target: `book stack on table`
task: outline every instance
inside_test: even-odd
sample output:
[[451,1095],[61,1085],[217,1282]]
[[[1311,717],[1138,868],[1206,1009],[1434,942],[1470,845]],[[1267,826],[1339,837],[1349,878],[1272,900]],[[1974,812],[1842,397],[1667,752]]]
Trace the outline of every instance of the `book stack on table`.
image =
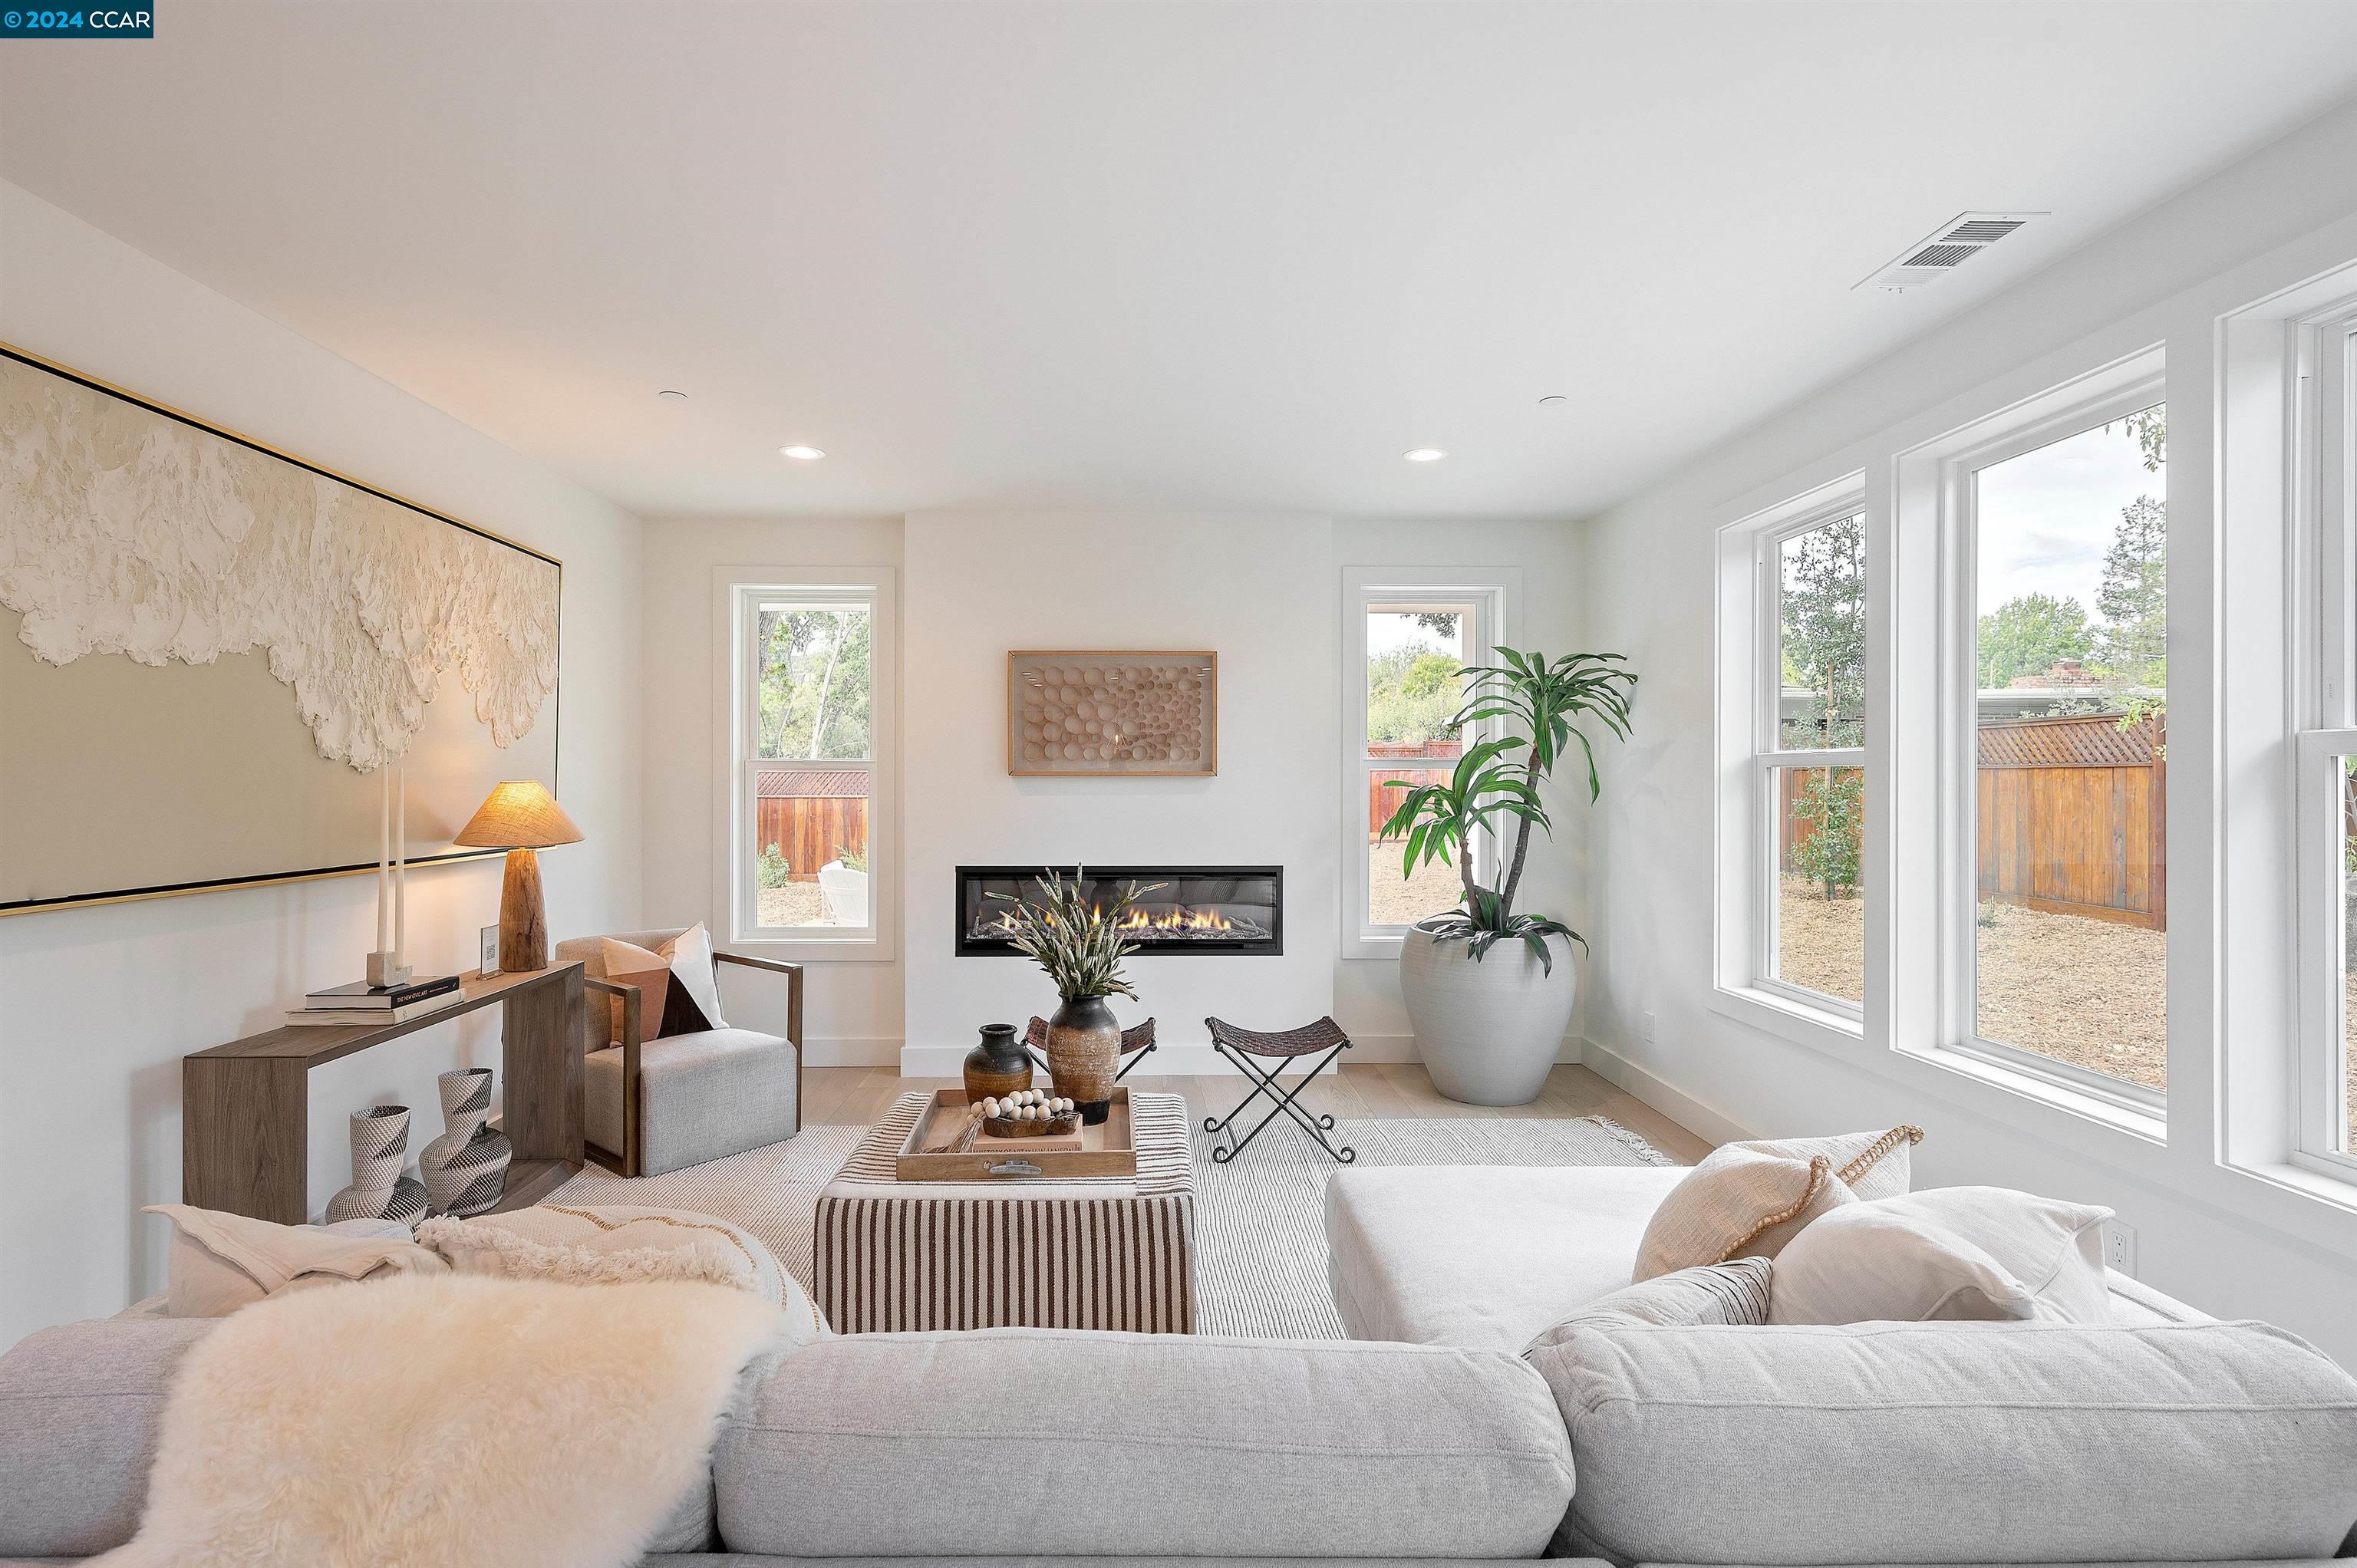
[[307,993],[304,1008],[288,1011],[287,1021],[294,1025],[384,1026],[405,1021],[451,1006],[463,999],[457,974],[418,977],[395,987],[371,987],[362,980]]

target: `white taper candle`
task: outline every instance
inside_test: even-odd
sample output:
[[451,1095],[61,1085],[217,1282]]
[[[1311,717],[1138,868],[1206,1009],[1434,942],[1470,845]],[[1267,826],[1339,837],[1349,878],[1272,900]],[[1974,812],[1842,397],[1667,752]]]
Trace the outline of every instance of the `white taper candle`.
[[406,814],[405,810],[405,760],[398,766],[396,808],[393,952],[396,968],[404,962],[405,954]]
[[381,770],[381,803],[379,874],[376,884],[377,900],[377,921],[375,951],[387,951],[389,908],[391,785],[390,775]]

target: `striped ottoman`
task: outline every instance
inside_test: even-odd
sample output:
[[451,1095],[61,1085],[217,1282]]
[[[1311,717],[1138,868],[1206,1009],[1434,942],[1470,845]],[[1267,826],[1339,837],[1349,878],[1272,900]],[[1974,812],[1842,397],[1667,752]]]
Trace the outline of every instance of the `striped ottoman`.
[[837,1333],[1029,1326],[1189,1334],[1194,1330],[1195,1232],[1188,1111],[1182,1095],[1133,1091],[1130,1097],[1139,1169],[1135,1177],[903,1184],[895,1177],[895,1157],[931,1095],[906,1093],[866,1134],[816,1202],[814,1263],[819,1306]]

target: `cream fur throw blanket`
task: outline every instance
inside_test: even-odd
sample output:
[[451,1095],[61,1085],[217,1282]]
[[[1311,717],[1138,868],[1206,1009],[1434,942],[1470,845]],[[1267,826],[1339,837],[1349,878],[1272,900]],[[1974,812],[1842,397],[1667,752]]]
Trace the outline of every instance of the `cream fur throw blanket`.
[[138,1537],[97,1561],[110,1568],[621,1568],[635,1562],[679,1498],[705,1477],[708,1451],[742,1367],[784,1342],[779,1306],[743,1291],[704,1283],[663,1282],[593,1287],[459,1275],[422,1275],[283,1295],[238,1311],[190,1352],[171,1390]]

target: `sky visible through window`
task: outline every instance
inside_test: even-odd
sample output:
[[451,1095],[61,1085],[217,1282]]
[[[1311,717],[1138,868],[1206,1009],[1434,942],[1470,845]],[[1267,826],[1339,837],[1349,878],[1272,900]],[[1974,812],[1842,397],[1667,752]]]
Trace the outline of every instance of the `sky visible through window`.
[[2162,477],[2147,471],[2137,442],[2121,422],[2092,429],[1978,473],[1979,507],[1984,519],[2002,517],[2002,528],[1982,528],[1979,544],[1979,605],[1984,611],[2035,592],[2070,598],[2093,614],[2105,556],[2121,509],[2140,495],[2161,492]]

